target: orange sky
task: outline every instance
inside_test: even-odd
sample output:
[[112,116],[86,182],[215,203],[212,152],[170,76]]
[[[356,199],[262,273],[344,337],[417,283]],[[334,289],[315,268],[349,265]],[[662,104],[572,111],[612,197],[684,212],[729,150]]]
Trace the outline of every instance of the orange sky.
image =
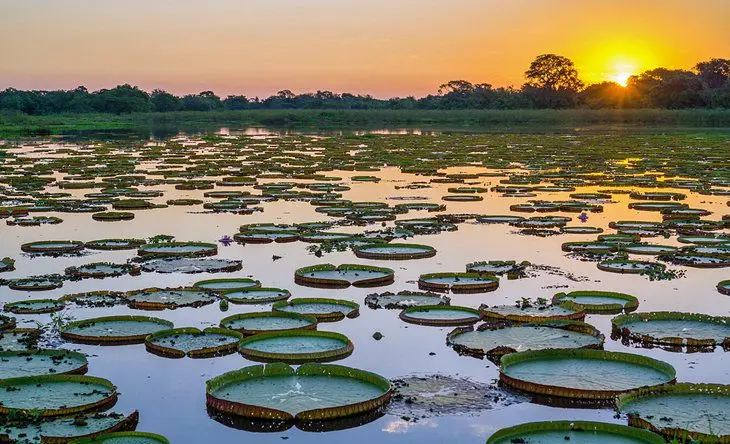
[[455,78],[501,86],[522,84],[522,74],[536,55],[551,52],[572,58],[586,83],[615,78],[618,72],[637,72],[658,66],[689,68],[698,61],[714,57],[730,58],[730,0],[447,0],[50,0],[0,0],[0,88],[41,89],[72,88],[83,83],[92,90],[127,82],[147,90],[162,88],[178,94],[212,90],[221,95],[240,93],[250,96],[266,96],[284,88],[299,92],[327,89],[338,92],[368,93],[380,97],[434,94],[439,84]]

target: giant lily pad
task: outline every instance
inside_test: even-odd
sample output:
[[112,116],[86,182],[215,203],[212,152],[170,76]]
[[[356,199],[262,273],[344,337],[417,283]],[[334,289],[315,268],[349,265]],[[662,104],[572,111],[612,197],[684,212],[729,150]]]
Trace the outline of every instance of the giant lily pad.
[[220,321],[220,327],[238,331],[245,335],[251,335],[263,333],[280,332],[304,329],[315,329],[317,326],[317,319],[313,316],[287,312],[283,311],[275,311],[271,312],[258,312],[238,314],[227,317]]
[[170,444],[169,440],[164,437],[164,436],[152,433],[131,431],[107,433],[91,438],[85,438],[72,441],[70,444],[151,444]]
[[373,373],[337,365],[307,363],[295,369],[284,364],[272,364],[247,367],[223,374],[206,382],[207,404],[210,409],[224,414],[294,423],[299,421],[328,420],[360,414],[380,408],[390,400],[392,389],[389,381]]
[[410,244],[372,244],[368,245],[364,245],[353,248],[355,255],[360,258],[387,260],[401,260],[425,258],[432,257],[436,254],[436,250],[432,247],[424,245]]
[[299,268],[295,273],[295,282],[301,285],[317,287],[347,287],[351,285],[358,287],[370,287],[374,286],[387,285],[393,282],[394,278],[394,271],[388,268],[376,267],[363,265],[345,264],[338,266],[330,264],[324,264],[320,265]]
[[725,280],[718,283],[717,286],[718,291],[723,294],[730,295],[730,280]]
[[517,273],[523,270],[527,264],[525,263],[517,264],[516,261],[478,261],[466,265],[466,271],[469,273],[479,273],[497,275],[501,275],[513,273]]
[[365,299],[365,304],[372,309],[382,308],[391,309],[402,309],[415,306],[432,305],[450,305],[450,299],[446,296],[435,293],[425,292],[401,291],[397,293],[388,292],[377,294],[369,294]]
[[223,293],[238,290],[243,290],[260,287],[260,282],[256,280],[248,278],[232,278],[228,279],[215,279],[199,281],[194,283],[192,287]]
[[20,291],[46,291],[56,289],[63,286],[63,278],[57,275],[49,275],[45,276],[34,276],[25,278],[13,279],[8,282],[8,288]]
[[141,239],[101,239],[90,241],[85,243],[85,247],[88,249],[97,250],[128,250],[135,249],[147,242]]
[[597,263],[597,266],[600,270],[617,273],[636,274],[644,273],[654,271],[660,271],[664,269],[665,265],[656,262],[640,261],[622,260],[608,260]]
[[720,344],[730,348],[730,317],[709,316],[701,314],[672,312],[650,312],[618,316],[612,320],[612,331],[615,336],[647,344],[654,344],[681,347],[686,346],[690,349],[700,347],[713,347]]
[[420,325],[441,326],[450,326],[471,325],[481,320],[482,316],[479,310],[466,307],[452,306],[437,305],[433,306],[416,306],[404,309],[399,316],[403,321]]
[[183,307],[198,307],[210,304],[216,301],[217,297],[208,291],[195,288],[170,288],[166,289],[154,288],[145,289],[127,292],[125,296],[130,307],[139,309],[150,310],[154,310],[173,309]]
[[84,243],[77,241],[60,241],[51,240],[47,241],[41,241],[26,243],[21,246],[21,250],[28,253],[43,254],[55,254],[76,253],[81,252],[84,248]]
[[349,301],[336,299],[320,298],[297,298],[286,301],[280,301],[273,304],[272,311],[296,313],[313,316],[320,322],[330,322],[342,320],[346,317],[351,318],[356,318],[359,314],[359,304]]
[[55,443],[64,443],[77,438],[90,438],[103,434],[118,431],[134,430],[138,423],[139,413],[135,411],[127,416],[117,413],[110,413],[80,414],[73,417],[45,418],[39,422],[35,421],[31,424],[23,423],[16,425],[11,422],[6,428],[9,438],[15,442],[26,444]]
[[500,359],[505,354],[529,350],[558,349],[587,348],[601,349],[605,338],[595,327],[581,322],[565,321],[550,321],[548,322],[517,325],[503,324],[482,324],[476,329],[469,327],[458,328],[447,335],[447,343],[460,353],[475,356],[480,358],[486,356],[492,359]]
[[38,340],[40,339],[41,333],[40,329],[30,328],[16,328],[9,330],[4,330],[0,329],[0,351],[17,351],[34,350],[38,348]]
[[436,291],[450,291],[454,293],[479,293],[493,291],[497,289],[499,285],[499,279],[493,276],[476,273],[430,273],[428,274],[423,274],[419,277],[418,284],[421,289]]
[[235,304],[249,304],[266,303],[284,300],[288,299],[292,294],[286,289],[260,287],[260,288],[243,289],[239,290],[228,291],[221,293],[221,297]]
[[340,333],[299,329],[287,331],[257,334],[245,339],[241,342],[239,350],[242,355],[250,360],[262,362],[284,362],[292,364],[299,364],[307,362],[327,362],[342,359],[350,355],[354,349],[352,342],[345,336]]
[[645,386],[655,386],[674,381],[676,375],[673,367],[665,362],[634,354],[585,349],[548,349],[550,350],[528,351],[510,354],[503,357],[500,369],[500,379],[503,383],[523,391],[545,396],[597,401],[612,400],[616,395]]
[[77,266],[67,267],[65,270],[65,274],[75,279],[88,278],[100,278],[121,276],[125,274],[130,274],[132,275],[139,274],[140,271],[138,267],[127,264],[117,264],[105,262],[98,262]]
[[479,309],[487,319],[506,320],[514,322],[536,322],[562,320],[573,320],[582,321],[585,317],[585,312],[583,307],[569,303],[557,305],[533,305],[527,306],[509,305],[489,306],[485,304],[480,305]]
[[193,242],[162,242],[158,243],[151,243],[143,245],[138,248],[138,255],[143,256],[168,257],[196,257],[216,255],[218,251],[216,244]]
[[187,356],[193,358],[204,358],[225,355],[236,351],[239,343],[243,336],[241,333],[227,329],[211,327],[202,331],[196,328],[187,327],[160,331],[150,334],[145,340],[145,346],[149,352],[165,357],[180,358]]
[[36,299],[34,300],[28,300],[8,303],[3,306],[4,311],[16,314],[36,314],[49,313],[59,311],[65,307],[65,303],[63,301],[52,299]]
[[668,439],[683,442],[688,438],[701,442],[712,442],[721,443],[730,442],[730,386],[715,384],[683,384],[665,385],[659,387],[645,388],[619,396],[616,403],[618,410],[623,413],[628,413],[629,425],[648,429],[661,434]]
[[10,378],[33,376],[38,376],[48,374],[82,374],[87,372],[87,359],[83,354],[67,350],[35,350],[33,351],[0,351],[0,380]]
[[568,301],[575,303],[582,307],[586,313],[595,314],[629,312],[635,311],[638,307],[639,303],[638,299],[634,296],[622,293],[602,291],[585,291],[575,291],[568,293],[558,293],[553,296],[552,300],[553,304],[558,305],[562,304]]
[[27,377],[13,378],[0,381],[0,414],[7,414],[15,410],[32,410],[41,416],[58,416],[74,414],[99,409],[113,405],[116,401],[117,396],[116,387],[108,380],[96,377],[77,375],[45,375]]
[[582,421],[549,421],[526,423],[499,430],[487,440],[487,444],[512,444],[516,443],[553,444],[569,442],[603,444],[664,444],[664,439],[660,436],[653,433],[622,425],[606,423]]
[[141,269],[146,272],[169,273],[184,273],[188,274],[203,273],[232,272],[242,270],[242,261],[238,260],[217,259],[207,258],[173,258],[171,259],[158,259],[147,262],[141,265]]
[[60,334],[64,338],[74,342],[96,344],[109,344],[142,343],[148,335],[161,330],[173,329],[173,322],[151,317],[135,316],[110,316],[71,322],[62,328]]

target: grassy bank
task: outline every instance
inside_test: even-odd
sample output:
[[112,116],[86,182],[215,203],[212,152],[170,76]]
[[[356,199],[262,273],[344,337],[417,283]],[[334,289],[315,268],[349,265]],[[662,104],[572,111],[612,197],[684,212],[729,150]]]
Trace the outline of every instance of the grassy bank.
[[585,131],[616,128],[641,130],[730,128],[730,110],[668,110],[652,109],[630,110],[435,110],[375,110],[263,110],[195,112],[149,113],[121,115],[103,114],[64,114],[45,116],[30,116],[19,114],[0,115],[0,136],[4,137],[123,131],[147,133],[157,130],[172,131],[210,131],[222,126],[238,129],[251,126],[261,126],[273,128],[318,129],[326,130],[337,129],[408,128],[468,130],[477,131]]

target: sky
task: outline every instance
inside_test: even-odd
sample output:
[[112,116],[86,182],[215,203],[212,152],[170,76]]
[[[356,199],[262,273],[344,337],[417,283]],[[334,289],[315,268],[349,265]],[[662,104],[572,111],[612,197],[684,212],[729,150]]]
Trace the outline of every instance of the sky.
[[388,97],[436,93],[439,85],[455,78],[498,86],[520,86],[529,63],[539,54],[556,53],[572,59],[586,84],[606,80],[624,81],[626,76],[659,66],[689,69],[699,61],[715,57],[730,58],[730,0],[228,0],[0,0],[0,89],[70,89],[83,84],[92,90],[128,83],[149,91],[158,88],[181,94],[211,90],[220,95],[236,94],[264,97],[286,88],[296,93],[324,90]]

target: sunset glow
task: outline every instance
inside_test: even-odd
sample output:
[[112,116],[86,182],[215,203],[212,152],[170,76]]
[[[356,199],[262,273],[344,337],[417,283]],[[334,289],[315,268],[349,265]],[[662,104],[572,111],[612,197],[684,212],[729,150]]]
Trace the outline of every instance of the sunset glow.
[[494,0],[475,1],[420,0],[349,2],[330,0],[213,0],[203,3],[191,0],[103,2],[84,0],[57,2],[0,0],[0,54],[0,88],[38,89],[73,88],[83,83],[91,90],[129,82],[147,90],[162,88],[178,94],[211,90],[223,95],[238,93],[262,97],[286,88],[295,92],[326,90],[370,94],[380,97],[433,94],[441,83],[457,78],[499,86],[521,86],[528,63],[541,53],[556,53],[572,59],[586,84],[609,80],[625,84],[629,75],[660,66],[687,69],[711,57],[730,57],[727,30],[730,3],[725,0],[705,0],[702,7],[688,10],[683,0],[605,1],[564,0],[556,3],[527,0],[505,2]]

